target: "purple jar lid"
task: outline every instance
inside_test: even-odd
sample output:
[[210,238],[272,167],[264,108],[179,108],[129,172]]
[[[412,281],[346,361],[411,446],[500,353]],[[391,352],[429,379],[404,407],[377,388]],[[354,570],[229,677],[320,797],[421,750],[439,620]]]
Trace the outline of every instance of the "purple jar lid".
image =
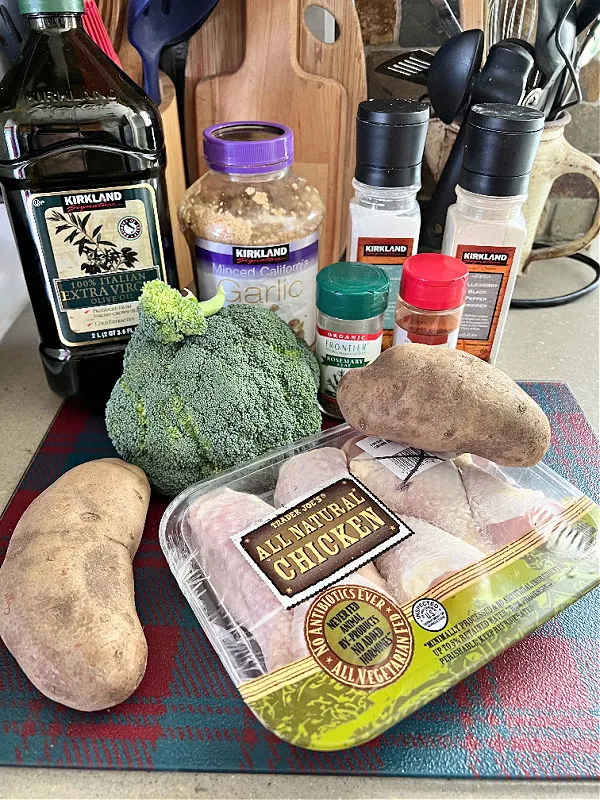
[[207,164],[213,171],[243,174],[262,174],[290,167],[293,162],[294,152],[293,131],[283,124],[260,121],[236,121],[214,125],[204,130],[203,138],[203,152]]

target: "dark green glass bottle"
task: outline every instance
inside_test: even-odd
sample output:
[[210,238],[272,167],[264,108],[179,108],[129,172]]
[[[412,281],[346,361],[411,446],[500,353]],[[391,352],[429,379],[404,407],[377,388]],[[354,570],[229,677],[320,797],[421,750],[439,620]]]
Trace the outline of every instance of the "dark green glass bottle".
[[31,32],[22,53],[0,83],[0,181],[19,252],[40,336],[40,353],[51,389],[64,396],[76,394],[102,402],[120,374],[124,348],[137,322],[137,302],[144,282],[158,277],[177,287],[177,282],[164,182],[165,149],[159,113],[152,101],[95,45],[82,28],[83,0],[20,0],[21,11],[29,17]]

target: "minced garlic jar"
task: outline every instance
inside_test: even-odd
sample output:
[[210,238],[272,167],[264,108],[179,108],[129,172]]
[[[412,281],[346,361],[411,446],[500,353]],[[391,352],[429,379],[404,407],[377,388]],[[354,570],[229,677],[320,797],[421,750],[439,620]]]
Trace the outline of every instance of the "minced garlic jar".
[[200,299],[209,299],[222,286],[226,294],[226,304],[243,303],[263,305],[276,313],[311,345],[315,339],[315,305],[319,228],[324,216],[324,205],[318,190],[290,171],[293,160],[293,135],[291,129],[277,123],[253,122],[233,122],[212,126],[204,131],[204,154],[209,170],[187,190],[179,210],[180,223],[195,247],[197,293]]

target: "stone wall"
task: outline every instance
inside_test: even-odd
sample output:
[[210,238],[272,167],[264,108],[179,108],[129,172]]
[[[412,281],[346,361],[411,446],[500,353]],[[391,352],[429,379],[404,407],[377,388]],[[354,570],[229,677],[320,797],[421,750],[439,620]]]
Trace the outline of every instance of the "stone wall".
[[[366,56],[369,91],[369,97],[420,97],[425,91],[423,86],[383,76],[375,72],[375,67],[392,56],[417,48],[436,50],[448,37],[440,23],[434,4],[429,0],[355,0],[362,30]],[[575,238],[589,228],[598,200],[594,187],[588,179],[579,175],[566,175],[556,182],[538,232],[538,238],[549,242]],[[600,161],[600,59],[598,56],[582,70],[580,78],[584,101],[571,109],[572,121],[566,130],[567,139],[576,147],[588,153]],[[423,179],[423,193],[428,196],[433,186],[431,175],[425,169]],[[454,12],[460,18],[459,0],[449,0]]]

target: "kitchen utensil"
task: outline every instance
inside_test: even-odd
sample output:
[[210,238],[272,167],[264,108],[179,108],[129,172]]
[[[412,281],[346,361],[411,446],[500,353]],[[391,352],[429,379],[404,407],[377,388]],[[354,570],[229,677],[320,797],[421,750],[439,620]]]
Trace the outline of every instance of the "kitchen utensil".
[[246,0],[245,18],[246,40],[244,62],[234,74],[217,76],[200,82],[196,90],[196,127],[198,132],[219,121],[254,119],[259,118],[281,122],[291,127],[296,136],[295,171],[319,188],[326,205],[327,213],[321,239],[320,258],[322,264],[337,260],[341,249],[341,193],[345,148],[339,144],[346,141],[346,93],[339,82],[310,75],[300,68],[297,57],[298,0],[278,0],[277,4],[264,0]]
[[575,103],[581,101],[581,90],[579,86],[579,76],[581,71],[600,51],[600,17],[587,30],[578,49],[574,66],[574,72],[575,80],[572,80],[567,89],[561,94],[559,111],[563,111]]
[[563,61],[563,66],[557,77],[548,88],[548,95],[543,109],[548,119],[555,119],[561,111],[561,99],[566,89],[569,78],[576,91],[578,100],[582,100],[581,91],[576,76],[574,62],[576,55],[576,0],[572,1],[562,14],[556,29],[555,40],[556,47]]
[[489,6],[487,20],[486,40],[489,46],[501,41],[511,38],[523,39],[533,43],[535,34],[538,4],[539,0],[492,0]]
[[198,0],[191,6],[183,0],[130,0],[128,18],[128,32],[130,40],[142,57],[145,90],[156,103],[160,102],[159,71],[159,60],[162,49],[166,46],[175,43],[192,35],[203,22],[216,4],[217,0]]
[[82,17],[83,28],[91,39],[96,43],[111,60],[119,66],[122,66],[100,15],[98,8],[94,0],[84,0],[84,13]]
[[534,260],[555,258],[572,255],[587,246],[600,233],[600,206],[597,207],[591,226],[585,234],[572,241],[551,245],[547,247],[532,249],[536,231],[553,184],[562,175],[576,173],[585,175],[595,186],[600,194],[600,166],[594,158],[578,150],[568,143],[564,136],[564,129],[571,120],[569,113],[563,112],[560,117],[546,123],[531,175],[528,196],[523,210],[527,223],[527,238],[519,270],[524,271]]
[[464,31],[476,29],[483,30],[487,19],[487,0],[460,0],[459,6],[460,10],[461,25]]
[[560,67],[564,66],[563,61],[556,47],[555,40],[556,30],[560,17],[570,0],[545,0],[539,6],[536,31],[535,48],[536,65],[542,74],[544,81],[548,82]]
[[433,53],[420,49],[416,49],[391,58],[378,65],[374,70],[378,73],[391,77],[406,80],[416,84],[427,85],[428,73],[433,57]]
[[122,69],[137,83],[141,85],[142,77],[142,67],[139,55],[128,39],[127,32],[127,0],[98,0],[98,8],[106,29],[120,60]]
[[454,12],[448,0],[430,0],[431,5],[436,9],[439,21],[445,32],[451,37],[463,31],[463,29]]
[[484,36],[482,30],[465,30],[442,45],[436,53],[429,70],[427,85],[430,99],[435,112],[445,122],[449,124],[458,116],[468,99],[474,77],[481,67],[484,43]]
[[[425,213],[421,236],[421,243],[432,249],[440,249],[448,207],[455,201],[455,189],[459,179],[467,126],[468,108],[476,103],[502,103],[519,104],[524,95],[530,74],[534,67],[534,60],[528,49],[517,42],[499,42],[491,47],[481,71],[472,78],[471,85],[462,85],[465,90],[461,106],[464,110],[464,118],[449,156]],[[435,85],[434,95],[430,95],[434,109],[444,121],[451,122],[450,115],[451,109],[437,82],[442,80],[435,59],[429,74]],[[439,112],[436,104],[441,104],[445,119]],[[459,94],[457,85],[455,92],[455,109]]]
[[26,18],[20,15],[18,0],[0,0],[0,56],[4,58],[8,64],[18,57],[20,53],[25,40],[29,34],[29,27]]
[[578,36],[581,33],[596,19],[600,16],[600,0],[581,0],[578,5],[576,17],[576,30]]
[[367,82],[365,57],[359,18],[353,0],[320,0],[320,6],[331,13],[336,20],[339,31],[339,35],[333,43],[326,43],[313,36],[306,23],[306,10],[313,4],[314,0],[300,0],[300,12],[298,28],[298,65],[309,74],[332,79],[341,84],[346,94],[346,126],[345,145],[346,153],[343,169],[341,208],[339,212],[341,218],[339,259],[348,241],[349,220],[348,207],[353,194],[352,179],[354,175],[356,138],[356,114],[359,103],[367,98]]
[[576,10],[575,0],[546,0],[540,6],[535,45],[536,66],[540,73],[538,85],[526,95],[522,105],[534,107],[544,111],[547,116],[555,104],[555,98],[561,96],[566,78],[565,69],[573,76],[574,69],[571,61],[575,44],[575,32]]
[[181,230],[178,219],[178,209],[186,188],[185,173],[178,110],[174,84],[166,74],[161,72],[159,76],[161,96],[161,102],[159,106],[164,134],[167,160],[165,177],[175,257],[180,288],[189,287],[193,282],[193,275],[190,249],[187,241]]

